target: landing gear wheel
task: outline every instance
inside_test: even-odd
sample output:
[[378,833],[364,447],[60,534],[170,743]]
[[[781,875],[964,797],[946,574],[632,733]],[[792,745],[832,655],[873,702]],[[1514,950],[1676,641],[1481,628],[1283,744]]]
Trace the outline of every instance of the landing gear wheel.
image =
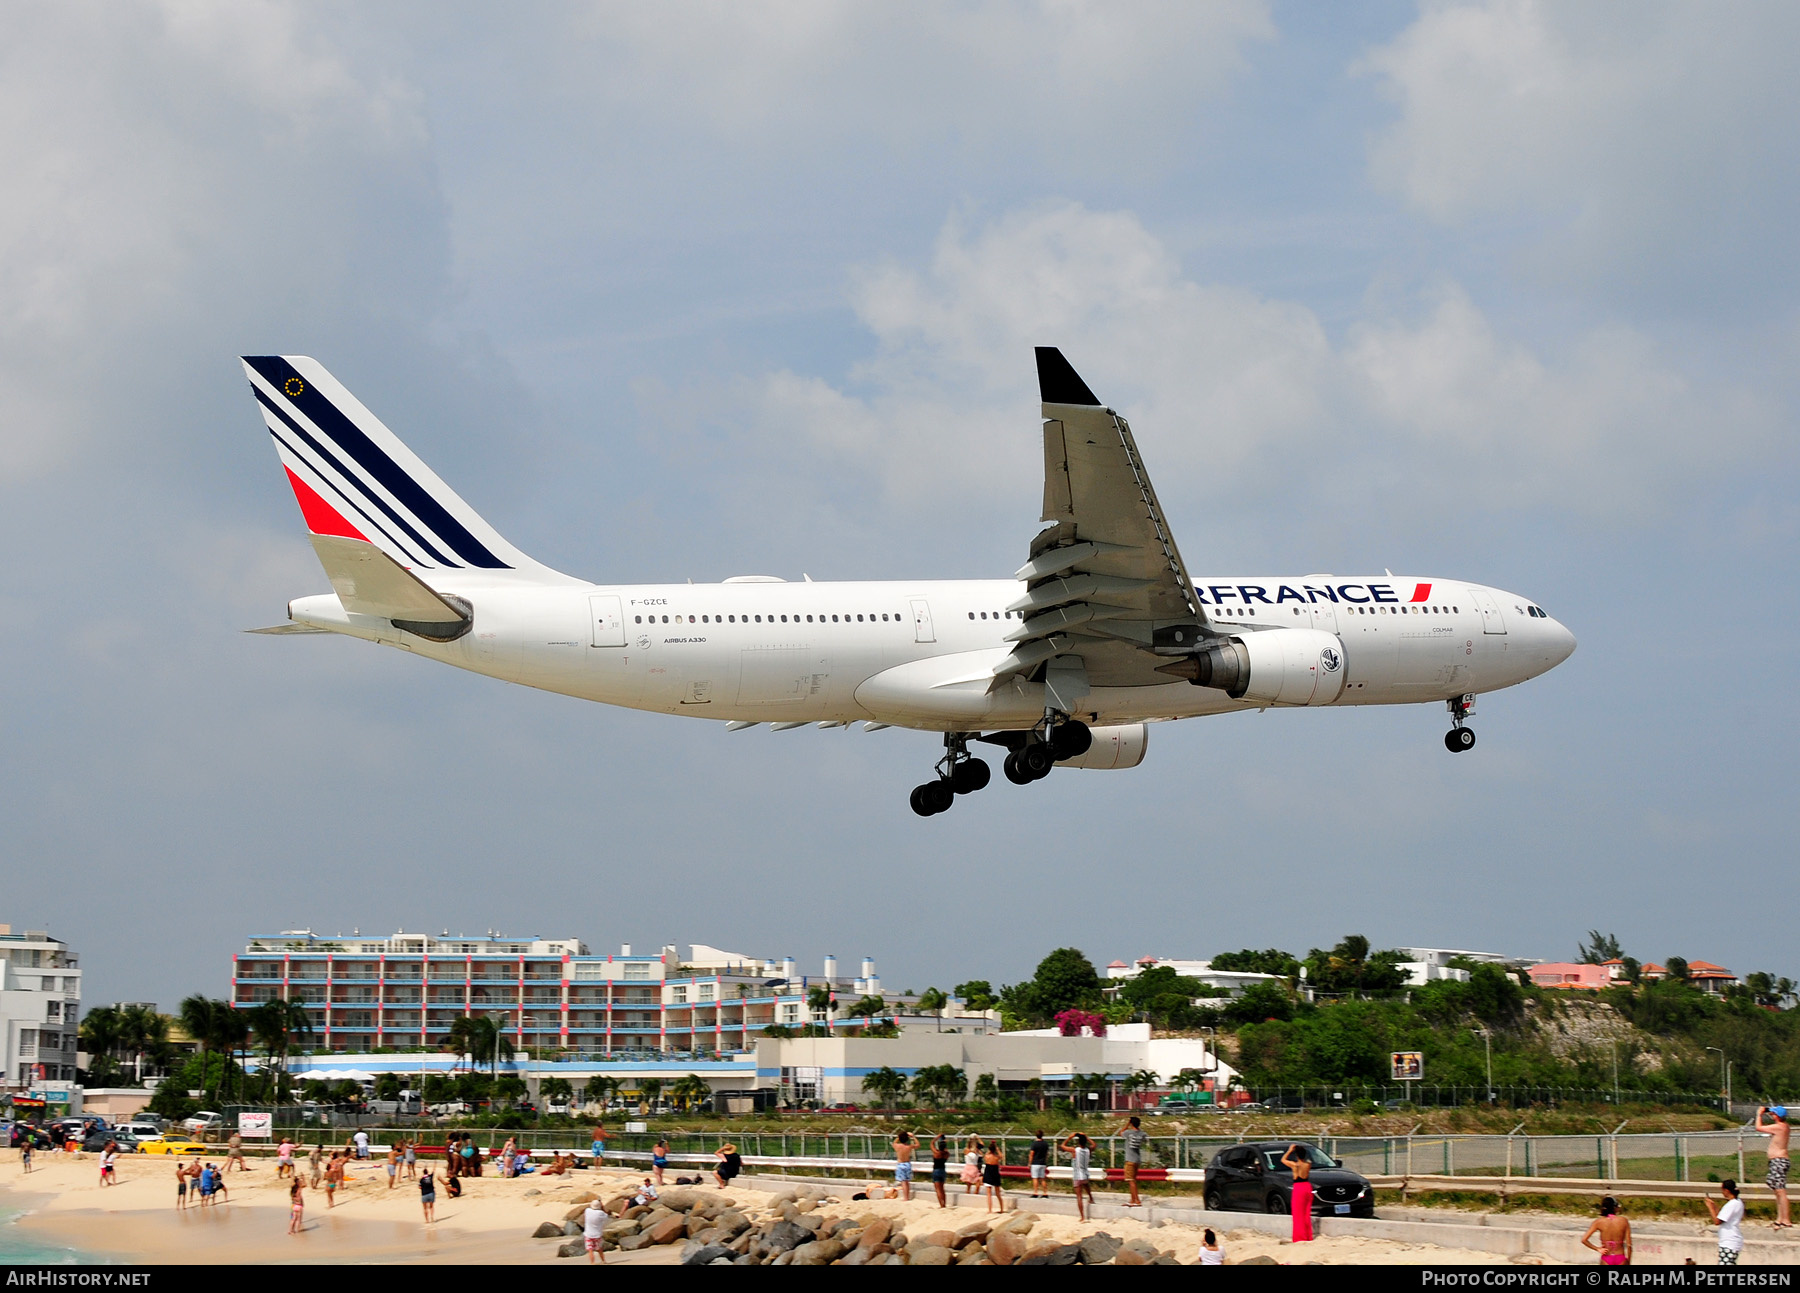
[[1472,729],[1464,727],[1457,727],[1446,733],[1445,740],[1446,748],[1453,753],[1459,753],[1473,748],[1476,742],[1476,736]]
[[950,785],[955,794],[970,794],[985,788],[991,780],[991,770],[985,761],[973,757],[955,765],[950,777]]
[[914,788],[911,793],[909,801],[913,811],[919,816],[924,817],[932,815],[933,810],[925,805],[922,799],[922,794],[927,787],[922,785]]
[[1003,772],[1007,779],[1015,785],[1023,785],[1028,784],[1036,778],[1021,766],[1018,752],[1008,754],[1003,762]]
[[1092,744],[1092,735],[1087,723],[1072,719],[1055,726],[1051,740],[1051,748],[1057,761],[1063,761],[1079,757],[1090,749]]
[[1027,745],[1015,756],[1024,771],[1034,780],[1047,776],[1054,766],[1056,757],[1048,745],[1037,741]]
[[919,816],[929,816],[946,811],[954,803],[954,793],[948,781],[940,780],[922,784],[914,789],[910,798],[911,807]]

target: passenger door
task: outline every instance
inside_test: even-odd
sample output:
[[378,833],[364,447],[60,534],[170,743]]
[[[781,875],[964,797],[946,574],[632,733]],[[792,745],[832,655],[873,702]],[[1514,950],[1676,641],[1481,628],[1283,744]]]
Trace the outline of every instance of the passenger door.
[[1469,588],[1471,595],[1482,616],[1485,635],[1503,635],[1508,632],[1501,612],[1493,597],[1485,590]]
[[598,595],[589,597],[593,647],[621,647],[625,645],[625,630],[620,597],[615,595]]
[[912,616],[915,628],[915,641],[919,643],[935,643],[935,636],[929,604],[924,598],[911,599]]

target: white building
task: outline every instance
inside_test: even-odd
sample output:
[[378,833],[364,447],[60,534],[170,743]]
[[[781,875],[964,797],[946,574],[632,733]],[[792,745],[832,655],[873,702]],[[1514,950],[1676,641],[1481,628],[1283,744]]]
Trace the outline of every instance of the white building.
[[1470,978],[1470,971],[1450,966],[1452,960],[1461,960],[1482,964],[1492,964],[1507,968],[1517,968],[1537,963],[1502,956],[1496,953],[1458,949],[1409,947],[1401,949],[1410,959],[1399,964],[1399,968],[1407,974],[1407,986],[1419,986],[1432,981],[1448,980],[1467,982]]
[[1150,968],[1171,968],[1180,976],[1193,979],[1208,987],[1221,990],[1233,998],[1240,996],[1250,987],[1257,983],[1267,982],[1284,983],[1282,976],[1250,972],[1213,970],[1211,960],[1193,960],[1145,956],[1130,964],[1115,960],[1106,967],[1101,976],[1109,982],[1109,989],[1116,991],[1119,982],[1132,978]]
[[75,1077],[80,1014],[81,978],[77,957],[45,931],[14,933],[10,925],[0,924],[0,1066],[0,1075],[10,1087],[31,1087],[47,1082],[72,1082]]

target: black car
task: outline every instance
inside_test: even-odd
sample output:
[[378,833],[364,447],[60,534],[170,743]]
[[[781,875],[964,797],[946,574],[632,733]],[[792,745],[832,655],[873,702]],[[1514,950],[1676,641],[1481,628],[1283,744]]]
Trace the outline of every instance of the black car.
[[[1209,1211],[1239,1210],[1291,1214],[1292,1171],[1280,1162],[1295,1141],[1266,1141],[1233,1146],[1219,1151],[1206,1168],[1204,1202]],[[1313,1188],[1313,1214],[1372,1218],[1374,1214],[1374,1188],[1361,1174],[1346,1168],[1321,1149],[1302,1143],[1301,1147],[1313,1164],[1309,1179]]]
[[116,1144],[117,1150],[122,1153],[133,1153],[138,1151],[139,1141],[135,1136],[114,1130],[96,1127],[83,1138],[81,1145],[83,1151],[89,1153],[101,1153],[109,1143]]

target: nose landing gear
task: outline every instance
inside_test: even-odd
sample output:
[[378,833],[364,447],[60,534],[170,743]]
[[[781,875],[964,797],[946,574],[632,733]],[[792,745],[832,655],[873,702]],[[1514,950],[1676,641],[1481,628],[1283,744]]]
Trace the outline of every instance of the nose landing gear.
[[1467,694],[1447,700],[1447,707],[1452,717],[1453,727],[1444,737],[1445,747],[1452,753],[1460,753],[1472,749],[1476,742],[1476,734],[1464,725],[1467,717],[1473,712],[1475,697],[1471,694]]
[[909,799],[913,811],[921,816],[930,816],[947,811],[953,804],[957,795],[970,794],[985,788],[991,779],[991,770],[986,762],[970,755],[967,750],[968,733],[945,733],[946,754],[938,763],[939,778],[914,788]]

